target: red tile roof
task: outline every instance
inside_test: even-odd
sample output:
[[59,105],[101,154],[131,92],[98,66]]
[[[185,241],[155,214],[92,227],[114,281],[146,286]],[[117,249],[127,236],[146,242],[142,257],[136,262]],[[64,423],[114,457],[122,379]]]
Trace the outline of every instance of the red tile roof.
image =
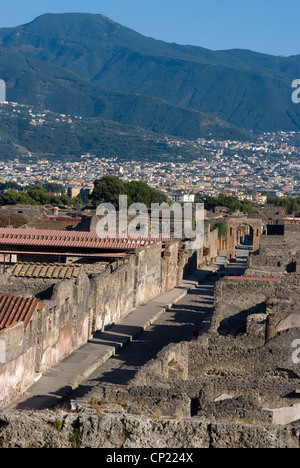
[[8,294],[4,293],[0,293],[0,330],[6,329],[19,323],[24,323],[25,330],[29,323],[32,316],[36,309],[44,307],[44,304],[40,302],[37,298],[30,298],[15,296]]
[[0,245],[18,245],[52,247],[64,247],[87,248],[105,249],[126,250],[130,250],[139,248],[149,244],[161,241],[169,241],[171,238],[162,238],[161,236],[154,239],[149,236],[148,238],[142,238],[138,236],[128,238],[118,237],[111,239],[108,234],[105,238],[99,238],[97,233],[90,232],[68,231],[68,232],[44,230],[26,229],[18,229],[0,228]]

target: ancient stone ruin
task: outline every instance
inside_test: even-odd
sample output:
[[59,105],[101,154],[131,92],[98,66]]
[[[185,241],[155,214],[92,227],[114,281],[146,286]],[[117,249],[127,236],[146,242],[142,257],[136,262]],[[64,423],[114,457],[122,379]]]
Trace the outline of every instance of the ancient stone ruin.
[[[300,225],[286,223],[282,236],[263,236],[261,251],[253,253],[249,259],[249,268],[242,277],[228,277],[220,280],[215,289],[215,298],[214,311],[209,331],[199,337],[198,341],[186,342],[170,346],[161,352],[157,359],[145,366],[131,383],[129,392],[143,392],[147,387],[150,398],[150,388],[152,393],[149,406],[153,410],[153,402],[160,397],[159,404],[161,412],[173,416],[180,412],[182,419],[191,416],[216,421],[266,425],[275,424],[284,425],[300,421],[300,368],[295,349],[300,337],[300,315],[299,310],[300,292],[299,257]],[[276,265],[274,261],[279,247],[280,262]]]
[[[78,434],[80,447],[130,448],[137,447],[171,447],[226,448],[231,447],[300,448],[300,312],[300,262],[299,258],[300,224],[296,221],[286,220],[279,228],[263,229],[262,223],[238,222],[232,233],[235,249],[249,231],[249,225],[259,242],[249,257],[247,269],[242,276],[225,276],[219,271],[214,293],[214,305],[211,319],[201,327],[198,339],[169,345],[137,372],[127,385],[98,385],[87,398],[71,400],[69,410],[62,409],[58,412],[12,412],[7,409],[0,414],[0,446],[18,446],[53,447],[72,446],[74,433]],[[82,267],[69,273],[73,278],[52,282],[56,275],[64,274],[53,267],[52,278],[39,277],[40,270],[34,270],[41,303],[31,317],[37,317],[27,325],[36,331],[37,340],[32,345],[43,343],[44,354],[37,351],[35,372],[42,372],[44,366],[50,366],[63,356],[58,353],[65,349],[67,353],[88,339],[90,333],[126,313],[126,304],[131,307],[178,283],[178,273],[182,278],[187,265],[199,264],[199,255],[186,257],[184,249],[178,251],[178,244],[169,243],[162,254],[161,244],[140,250],[114,270],[112,265],[100,272],[89,272]],[[12,270],[1,288],[4,295],[30,286],[26,275],[31,266]],[[41,334],[39,315],[43,309],[47,311],[46,330]],[[53,321],[62,321],[61,333],[57,337]],[[123,297],[124,283],[131,284],[129,297]],[[111,292],[111,283],[119,292],[117,296]],[[16,339],[1,332],[4,339]],[[17,324],[15,333],[21,334]],[[14,366],[19,363],[17,354]]]

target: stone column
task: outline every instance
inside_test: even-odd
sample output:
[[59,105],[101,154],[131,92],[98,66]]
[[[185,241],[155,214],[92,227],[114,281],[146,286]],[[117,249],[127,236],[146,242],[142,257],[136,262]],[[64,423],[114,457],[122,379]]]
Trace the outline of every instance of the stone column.
[[268,315],[266,327],[266,343],[267,343],[276,337],[277,333],[276,332],[276,317],[274,313],[272,312],[271,311]]

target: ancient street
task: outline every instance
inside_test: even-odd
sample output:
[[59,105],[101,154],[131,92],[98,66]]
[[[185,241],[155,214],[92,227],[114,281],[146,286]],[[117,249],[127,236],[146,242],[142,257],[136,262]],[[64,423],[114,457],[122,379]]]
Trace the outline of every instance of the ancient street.
[[126,385],[147,362],[155,358],[158,352],[171,343],[191,340],[194,327],[199,326],[201,334],[208,330],[213,310],[215,284],[222,276],[238,276],[244,273],[246,266],[246,260],[249,254],[250,247],[245,246],[238,249],[237,263],[230,264],[223,270],[215,274],[191,291],[175,305],[164,313],[156,322],[136,339],[123,348],[120,353],[112,357],[101,367],[95,372],[70,395],[67,400],[82,399],[88,401],[92,399],[93,393],[99,386],[116,385]]

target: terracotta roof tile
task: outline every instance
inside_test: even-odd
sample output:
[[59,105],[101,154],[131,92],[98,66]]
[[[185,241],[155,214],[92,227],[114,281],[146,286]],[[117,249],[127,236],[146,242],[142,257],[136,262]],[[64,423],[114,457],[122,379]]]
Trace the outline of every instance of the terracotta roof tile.
[[62,231],[38,230],[30,229],[20,229],[0,228],[0,245],[23,245],[55,247],[95,248],[105,249],[126,250],[130,250],[161,241],[167,241],[171,238],[163,238],[160,236],[154,239],[149,236],[148,238],[142,238],[138,236],[127,238],[119,237],[111,239],[108,235],[101,238],[98,237],[97,233],[89,232],[84,232],[70,231],[66,232]]
[[24,328],[26,329],[34,312],[38,308],[40,309],[45,306],[36,298],[28,298],[16,296],[4,293],[0,293],[0,330],[6,329],[19,323],[24,323]]
[[30,278],[60,279],[69,278],[78,278],[82,270],[82,266],[80,265],[71,266],[63,264],[47,264],[47,265],[36,263],[19,263],[12,268],[11,272],[11,276],[17,277]]

